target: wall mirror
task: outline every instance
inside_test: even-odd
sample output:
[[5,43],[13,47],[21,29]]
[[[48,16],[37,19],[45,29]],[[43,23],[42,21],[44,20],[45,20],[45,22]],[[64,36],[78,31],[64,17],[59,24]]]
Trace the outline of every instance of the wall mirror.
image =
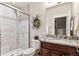
[[[72,6],[71,6],[71,3],[68,3],[68,4],[63,4],[63,5],[54,6],[54,7],[46,8],[46,31],[45,32],[46,32],[46,35],[59,35],[60,34],[60,35],[66,35],[66,36],[70,36],[71,34],[70,33],[71,33],[71,28],[74,25],[70,23],[73,23],[73,21],[71,21],[71,16],[72,16]],[[64,7],[67,9],[64,9]],[[64,9],[64,10],[63,9]],[[72,25],[72,26],[71,25]]]

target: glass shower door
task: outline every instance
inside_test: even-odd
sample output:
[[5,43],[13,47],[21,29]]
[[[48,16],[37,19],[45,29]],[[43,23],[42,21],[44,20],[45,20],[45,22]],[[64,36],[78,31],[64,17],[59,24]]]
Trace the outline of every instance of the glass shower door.
[[1,34],[0,32],[1,36],[0,34],[1,38],[0,36],[1,41],[0,39],[1,43],[1,55],[5,55],[8,56],[9,54],[9,56],[13,54],[12,51],[17,49],[17,24],[15,12],[14,10],[5,6],[0,4],[0,28]]
[[29,16],[22,13],[18,11],[5,6],[0,4],[0,45],[1,43],[0,48],[1,49],[0,52],[2,56],[14,56],[21,55],[25,49],[26,50],[28,47],[29,49]]
[[17,12],[18,22],[18,27],[17,25],[18,31],[17,35],[18,41],[17,39],[18,47],[17,45],[18,49],[18,54],[21,55],[19,54],[23,53],[23,51],[27,49],[28,47],[29,49],[29,19],[28,21],[29,17],[29,16],[24,14],[20,12]]

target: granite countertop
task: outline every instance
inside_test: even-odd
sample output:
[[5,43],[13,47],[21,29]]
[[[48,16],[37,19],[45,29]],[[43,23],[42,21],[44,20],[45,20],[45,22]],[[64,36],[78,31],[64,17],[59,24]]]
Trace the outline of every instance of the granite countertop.
[[79,48],[79,40],[73,40],[61,39],[52,38],[49,38],[45,39],[40,39],[40,41],[45,42],[53,43],[58,44],[66,45],[70,46],[77,47]]

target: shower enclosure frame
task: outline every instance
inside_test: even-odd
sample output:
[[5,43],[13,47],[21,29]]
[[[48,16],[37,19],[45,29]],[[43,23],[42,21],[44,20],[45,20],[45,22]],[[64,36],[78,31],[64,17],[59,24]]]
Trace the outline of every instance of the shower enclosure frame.
[[[29,46],[28,47],[30,48],[30,4],[28,4],[28,13],[26,13],[26,12],[18,8],[13,6],[5,3],[0,3],[2,5],[6,6],[6,7],[8,7],[14,10],[17,18],[17,11],[21,12],[22,13],[28,16],[28,40],[29,42],[28,43]],[[1,41],[0,41],[0,56],[1,56]],[[0,34],[0,40],[1,40],[1,34]],[[29,14],[28,13],[29,13]],[[18,45],[17,46],[18,46]]]

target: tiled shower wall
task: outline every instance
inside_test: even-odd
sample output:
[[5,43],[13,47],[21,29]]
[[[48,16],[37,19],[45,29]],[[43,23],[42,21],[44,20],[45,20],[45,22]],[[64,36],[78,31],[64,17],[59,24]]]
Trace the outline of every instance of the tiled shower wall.
[[28,16],[23,14],[23,13],[18,12],[17,14],[18,16],[19,21],[18,22],[18,47],[21,48],[26,49],[30,46],[28,44],[30,43],[28,43],[29,41],[28,38],[29,40],[28,35],[29,33],[28,28],[29,24],[28,26],[29,22],[28,24]]
[[1,47],[0,50],[1,48],[0,52],[1,50],[1,55],[2,55],[9,52],[10,51],[14,50],[18,48],[24,48],[24,49],[28,48],[28,16],[23,14],[19,12],[17,12],[18,17],[17,19],[16,14],[14,10],[2,5],[0,5],[0,32],[1,36],[0,39],[1,43]]
[[16,16],[14,10],[11,9],[5,6],[1,5],[0,6],[0,26],[1,24],[0,28],[1,32],[0,30],[1,36],[1,55],[6,53],[12,50],[17,48],[17,23]]

